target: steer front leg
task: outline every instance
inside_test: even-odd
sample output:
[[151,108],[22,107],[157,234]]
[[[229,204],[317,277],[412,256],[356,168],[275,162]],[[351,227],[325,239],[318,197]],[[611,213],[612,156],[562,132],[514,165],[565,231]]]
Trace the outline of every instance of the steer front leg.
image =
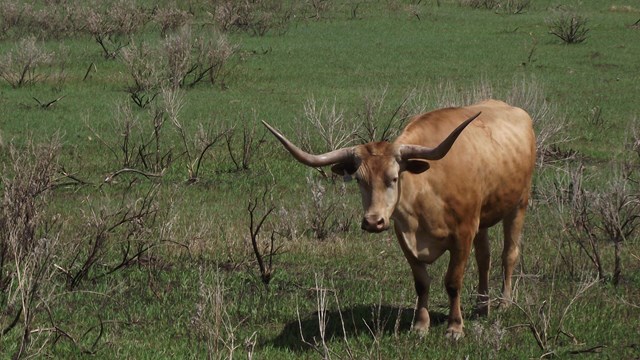
[[448,269],[445,278],[445,287],[449,297],[450,311],[448,321],[448,326],[445,335],[454,340],[458,340],[464,336],[463,327],[463,320],[461,311],[460,296],[463,280],[464,271],[470,252],[470,246],[464,246],[461,248],[455,248],[450,251],[450,259]]
[[395,230],[401,248],[411,268],[414,280],[414,284],[417,297],[416,314],[415,322],[413,326],[413,330],[423,333],[428,333],[430,326],[430,318],[428,310],[428,298],[431,279],[427,272],[426,264],[418,260],[416,256],[412,251],[409,245],[411,243],[415,243],[415,233],[410,233],[405,235],[395,223]]
[[426,270],[426,265],[417,261],[409,261],[414,279],[414,284],[417,296],[416,315],[415,323],[413,329],[421,333],[427,333],[430,327],[430,318],[428,310],[428,298],[431,279]]

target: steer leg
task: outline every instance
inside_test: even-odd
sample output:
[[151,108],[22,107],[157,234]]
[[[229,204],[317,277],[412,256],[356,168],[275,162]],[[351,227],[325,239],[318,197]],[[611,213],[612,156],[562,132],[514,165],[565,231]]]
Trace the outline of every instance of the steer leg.
[[415,322],[413,326],[413,330],[423,333],[427,333],[430,327],[430,318],[428,310],[428,299],[431,280],[430,276],[428,274],[425,263],[419,261],[411,252],[407,246],[407,242],[404,235],[396,225],[395,228],[396,234],[401,248],[410,266],[414,280],[415,291],[417,295],[416,314]]
[[430,318],[428,310],[428,298],[431,279],[426,270],[426,265],[417,261],[409,261],[414,279],[414,284],[417,296],[416,317],[413,329],[422,333],[427,333],[430,327]]
[[479,277],[477,301],[475,311],[477,315],[483,316],[487,316],[489,312],[489,273],[491,264],[490,243],[489,245],[488,228],[480,229],[474,240],[475,254],[476,262],[478,267]]
[[461,292],[465,267],[470,253],[470,249],[472,238],[458,240],[456,246],[450,250],[450,259],[448,269],[445,278],[445,287],[449,297],[450,311],[448,321],[448,326],[445,335],[454,340],[458,340],[464,336],[463,329],[463,320],[461,310]]
[[524,223],[524,219],[526,210],[526,201],[503,219],[504,239],[504,246],[502,254],[503,278],[502,298],[500,302],[500,307],[507,307],[511,304],[512,276],[514,268],[518,260],[521,234]]

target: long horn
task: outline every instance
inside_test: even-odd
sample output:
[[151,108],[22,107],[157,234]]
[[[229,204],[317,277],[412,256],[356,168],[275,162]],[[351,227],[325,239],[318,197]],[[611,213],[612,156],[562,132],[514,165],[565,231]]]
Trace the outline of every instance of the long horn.
[[310,154],[302,150],[293,144],[274,128],[264,121],[262,122],[265,126],[284,146],[298,161],[308,166],[314,167],[318,167],[330,165],[343,162],[350,161],[355,157],[353,147],[339,149],[323,154],[318,155]]
[[417,145],[401,145],[400,150],[402,160],[403,159],[415,159],[438,160],[444,157],[450,149],[460,134],[465,128],[470,123],[482,113],[479,112],[468,119],[451,132],[447,138],[434,148],[430,148]]

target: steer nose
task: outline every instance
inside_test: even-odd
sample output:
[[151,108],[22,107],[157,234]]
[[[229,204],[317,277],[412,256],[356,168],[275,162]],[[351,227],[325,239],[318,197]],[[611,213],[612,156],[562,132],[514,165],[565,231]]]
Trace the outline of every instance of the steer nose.
[[385,220],[382,216],[378,215],[366,215],[362,221],[361,228],[366,231],[371,232],[380,232],[386,230],[388,226],[387,225]]

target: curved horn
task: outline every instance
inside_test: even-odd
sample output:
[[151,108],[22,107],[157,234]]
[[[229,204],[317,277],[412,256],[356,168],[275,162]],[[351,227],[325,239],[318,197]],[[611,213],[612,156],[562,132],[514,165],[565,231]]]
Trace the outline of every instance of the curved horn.
[[444,157],[450,149],[460,134],[468,124],[478,117],[482,113],[479,112],[468,119],[451,132],[447,138],[434,148],[430,148],[418,145],[401,145],[400,149],[401,159],[415,159],[438,160]]
[[353,159],[355,155],[354,154],[353,147],[339,149],[323,154],[318,155],[310,154],[302,150],[293,144],[275,129],[263,120],[262,122],[265,126],[284,146],[293,156],[296,159],[300,162],[308,166],[315,167],[319,167],[349,161]]

